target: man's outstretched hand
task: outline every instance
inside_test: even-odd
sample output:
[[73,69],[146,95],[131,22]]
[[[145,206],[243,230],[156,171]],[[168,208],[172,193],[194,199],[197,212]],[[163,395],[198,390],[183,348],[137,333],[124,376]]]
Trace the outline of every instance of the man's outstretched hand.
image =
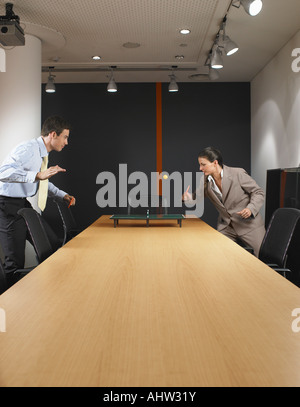
[[45,180],[50,178],[60,172],[65,172],[67,171],[57,165],[48,168],[44,171],[38,172],[36,175],[36,180]]

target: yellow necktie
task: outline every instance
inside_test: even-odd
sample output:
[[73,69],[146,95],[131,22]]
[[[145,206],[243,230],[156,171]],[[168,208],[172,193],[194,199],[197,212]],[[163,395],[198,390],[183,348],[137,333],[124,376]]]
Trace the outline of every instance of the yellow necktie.
[[[39,183],[38,203],[38,205],[42,212],[43,211],[44,211],[46,204],[48,192],[48,179],[44,180],[40,180]],[[41,172],[46,170],[47,169],[48,161],[48,156],[44,156],[43,159],[41,167]]]

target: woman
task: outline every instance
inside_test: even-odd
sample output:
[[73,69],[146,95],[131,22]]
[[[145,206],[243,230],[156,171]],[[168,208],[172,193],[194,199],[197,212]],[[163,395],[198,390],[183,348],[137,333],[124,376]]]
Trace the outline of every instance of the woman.
[[[260,247],[265,233],[264,223],[259,211],[264,202],[264,192],[248,174],[241,168],[235,168],[224,165],[221,153],[216,149],[209,147],[199,153],[198,160],[200,165],[200,169],[204,174],[205,178],[204,187],[204,192],[219,212],[217,230],[231,239],[235,241],[239,239],[253,248],[255,256],[258,256]],[[182,197],[186,202],[194,199],[193,195],[188,192],[189,187]]]

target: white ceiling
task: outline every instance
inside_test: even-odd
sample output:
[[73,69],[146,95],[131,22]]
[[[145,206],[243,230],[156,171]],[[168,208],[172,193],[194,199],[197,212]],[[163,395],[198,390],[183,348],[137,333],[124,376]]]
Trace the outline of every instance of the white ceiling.
[[[114,74],[116,82],[168,82],[172,66],[179,67],[174,71],[178,82],[193,82],[188,76],[201,73],[207,73],[206,60],[222,21],[228,10],[226,32],[240,47],[239,52],[229,57],[224,57],[225,66],[220,72],[220,81],[250,81],[295,34],[300,28],[300,0],[263,0],[263,10],[257,17],[250,17],[243,8],[229,7],[232,0],[14,0],[14,13],[19,16],[26,34],[36,35],[43,41],[42,66],[47,70],[49,66],[64,72],[55,72],[57,83],[88,82],[107,82],[111,65],[117,67]],[[123,43],[140,43],[139,48],[124,48]],[[5,15],[5,1],[0,0],[0,15]],[[178,32],[182,28],[190,28],[191,34],[183,35]],[[96,54],[101,56],[101,61],[93,62],[91,57]],[[43,83],[47,80],[48,73],[42,73]],[[184,60],[177,60],[175,55],[184,55]],[[197,80],[208,80],[201,77]]]

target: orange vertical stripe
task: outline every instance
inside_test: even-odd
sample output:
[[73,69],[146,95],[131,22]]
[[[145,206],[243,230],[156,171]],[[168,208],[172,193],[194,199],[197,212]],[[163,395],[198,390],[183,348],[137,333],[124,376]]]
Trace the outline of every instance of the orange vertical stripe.
[[[160,83],[156,83],[156,170],[160,175],[162,172],[162,84]],[[157,187],[158,195],[162,195],[162,186],[161,179],[158,178],[157,183]]]

